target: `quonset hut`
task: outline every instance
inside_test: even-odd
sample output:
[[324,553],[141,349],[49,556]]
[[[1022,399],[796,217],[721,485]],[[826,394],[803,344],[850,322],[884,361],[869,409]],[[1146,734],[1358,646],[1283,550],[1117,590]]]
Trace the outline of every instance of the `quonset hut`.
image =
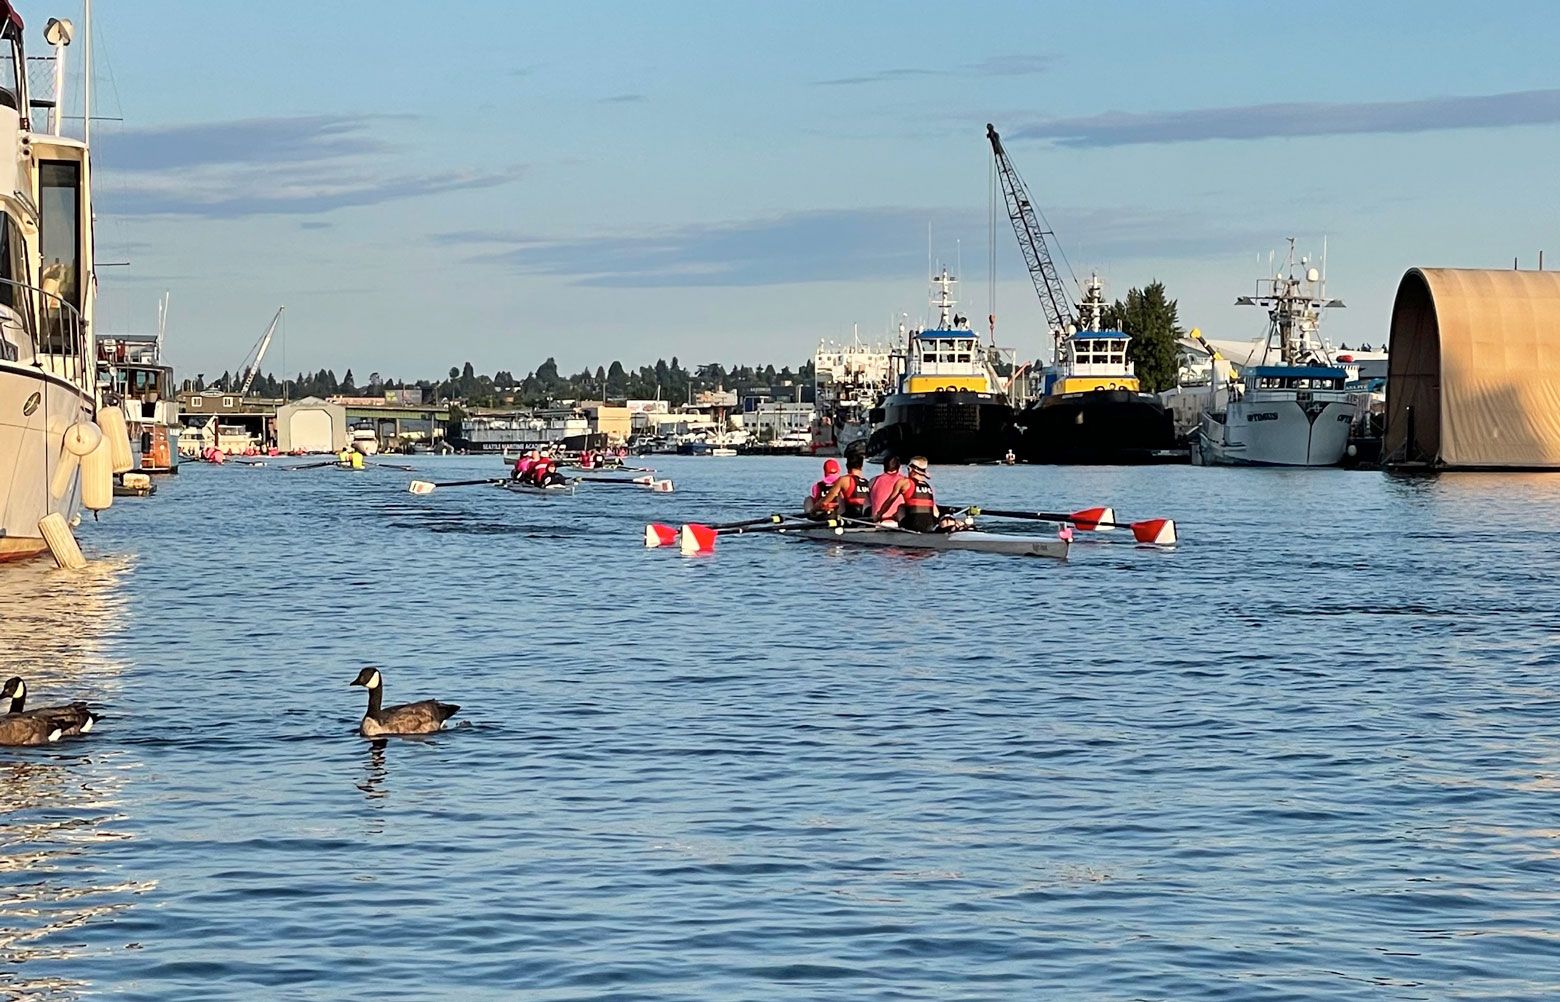
[[1403,275],[1396,297],[1391,321],[1384,459],[1389,467],[1408,469],[1560,469],[1560,272],[1415,268]]

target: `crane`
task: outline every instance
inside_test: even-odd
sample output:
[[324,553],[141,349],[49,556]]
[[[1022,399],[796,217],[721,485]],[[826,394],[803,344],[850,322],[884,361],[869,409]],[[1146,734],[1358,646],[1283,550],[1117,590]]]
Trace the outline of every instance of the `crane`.
[[239,370],[242,374],[242,382],[237,394],[241,397],[246,396],[251,387],[268,348],[275,330],[285,310],[285,306],[281,306],[276,312],[262,336],[241,365]]
[[1005,151],[998,133],[992,124],[987,124],[987,136],[992,148],[1005,197],[1009,216],[1023,256],[1053,336],[1053,359],[1060,357],[1060,340],[1077,328],[1072,309],[1072,297],[1068,295],[1051,256],[1046,237],[1055,240],[1054,234],[1041,226],[1041,219],[1033,205],[1027,188]]

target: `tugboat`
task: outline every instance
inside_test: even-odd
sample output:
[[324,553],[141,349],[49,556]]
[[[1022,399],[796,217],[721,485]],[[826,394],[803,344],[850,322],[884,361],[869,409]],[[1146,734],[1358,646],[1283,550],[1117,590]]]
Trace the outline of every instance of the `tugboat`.
[[1317,333],[1321,311],[1345,304],[1325,298],[1325,278],[1302,258],[1297,274],[1293,238],[1289,239],[1288,273],[1259,281],[1257,295],[1237,298],[1236,305],[1260,306],[1268,310],[1269,326],[1261,364],[1242,369],[1241,382],[1213,388],[1214,409],[1204,414],[1198,443],[1203,464],[1271,466],[1337,466],[1344,460],[1357,410],[1356,400],[1346,388],[1347,371],[1335,363]]
[[937,326],[908,333],[897,391],[888,395],[869,415],[875,427],[867,443],[868,455],[924,456],[932,463],[957,464],[1001,461],[1014,439],[1013,407],[997,376],[990,354],[970,327],[967,318],[955,314],[951,290],[956,281],[944,268],[934,281],[937,291],[930,303],[938,312]]
[[1056,366],[1047,374],[1045,394],[1024,408],[1015,420],[1022,431],[1019,453],[1026,462],[1055,464],[1134,465],[1189,461],[1187,449],[1177,449],[1173,418],[1156,396],[1143,392],[1127,353],[1130,336],[1120,330],[1103,330],[1104,303],[1100,278],[1091,275],[1082,301],[1078,303],[1077,328],[1058,340]]

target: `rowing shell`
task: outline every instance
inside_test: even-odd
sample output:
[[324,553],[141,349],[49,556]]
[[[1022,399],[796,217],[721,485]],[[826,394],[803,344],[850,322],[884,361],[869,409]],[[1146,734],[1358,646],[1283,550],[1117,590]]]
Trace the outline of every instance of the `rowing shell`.
[[546,496],[559,495],[572,495],[576,492],[574,483],[559,484],[543,487],[512,481],[506,481],[498,484],[500,488],[516,493]]
[[826,528],[812,528],[782,531],[802,538],[826,542],[940,551],[959,550],[1001,554],[1067,559],[1070,543],[1065,539],[1011,535],[969,530],[952,533],[925,533],[894,529],[860,527],[836,529]]

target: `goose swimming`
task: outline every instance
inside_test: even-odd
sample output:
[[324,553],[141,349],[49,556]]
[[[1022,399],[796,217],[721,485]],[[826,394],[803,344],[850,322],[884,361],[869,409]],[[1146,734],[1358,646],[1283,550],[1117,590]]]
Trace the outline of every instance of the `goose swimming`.
[[58,725],[63,736],[76,736],[90,732],[100,716],[91,710],[85,702],[77,701],[63,705],[26,710],[27,685],[22,678],[13,675],[0,688],[0,702],[9,699],[10,705],[3,719],[22,718],[34,718],[43,719]]
[[431,699],[388,707],[382,707],[383,682],[381,672],[375,667],[364,667],[350,685],[366,687],[368,694],[368,706],[360,726],[360,733],[365,737],[435,733],[441,730],[445,722],[459,710],[459,706]]

